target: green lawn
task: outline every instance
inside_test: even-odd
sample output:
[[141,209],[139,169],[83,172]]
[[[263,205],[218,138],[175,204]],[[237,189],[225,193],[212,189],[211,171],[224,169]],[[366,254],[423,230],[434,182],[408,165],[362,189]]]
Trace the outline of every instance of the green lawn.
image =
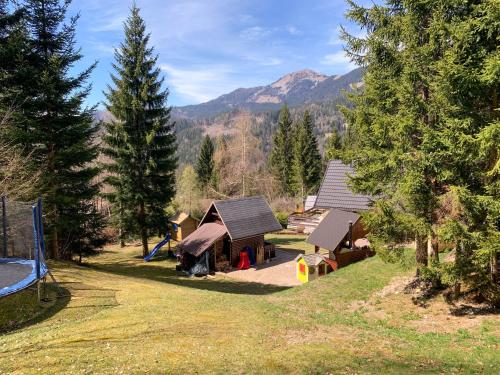
[[[396,265],[386,265],[377,257],[358,263],[303,286],[291,289],[238,282],[218,276],[213,279],[179,277],[175,274],[174,261],[166,260],[143,263],[138,246],[123,249],[109,248],[103,255],[89,260],[85,267],[61,262],[51,264],[56,277],[70,297],[62,297],[31,324],[0,335],[0,374],[59,373],[63,374],[84,373],[162,374],[213,373],[281,373],[286,374],[369,373],[404,374],[415,373],[495,373],[500,367],[498,317],[447,317],[440,297],[429,309],[414,306],[407,295],[395,294],[381,297],[376,294],[395,278],[409,273]],[[273,235],[272,240],[284,247],[299,249],[310,248],[299,239]],[[0,314],[6,311],[7,300],[0,300]],[[431,331],[424,328],[441,321]]]
[[266,240],[272,242],[282,249],[300,250],[306,253],[314,253],[314,245],[309,244],[304,241],[308,237],[305,235],[283,234],[271,234],[266,236]]

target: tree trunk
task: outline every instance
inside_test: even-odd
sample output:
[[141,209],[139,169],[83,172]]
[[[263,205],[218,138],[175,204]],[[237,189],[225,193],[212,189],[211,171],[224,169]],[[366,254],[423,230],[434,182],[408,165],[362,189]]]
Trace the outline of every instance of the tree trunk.
[[[455,256],[455,262],[457,269],[460,269],[463,260],[462,259],[464,252],[464,248],[463,243],[459,241],[456,245]],[[457,300],[460,296],[461,290],[461,283],[457,280],[453,286],[453,300]]]
[[119,238],[120,248],[124,248],[125,246],[125,241],[124,239],[123,232],[122,228],[119,228]]
[[139,215],[141,239],[143,251],[143,256],[147,256],[149,254],[148,245],[148,238],[146,225],[145,220],[145,209],[144,202],[140,202],[140,210]]
[[58,235],[57,228],[53,228],[52,231],[50,246],[50,257],[53,259],[59,259],[59,252],[58,239]]
[[496,252],[492,254],[491,261],[491,278],[493,283],[495,283],[499,282],[498,275],[498,255]]
[[420,276],[420,272],[421,268],[427,266],[428,264],[427,241],[427,236],[418,236],[417,234],[416,239],[416,254],[415,252],[417,266],[416,275],[417,277]]
[[431,233],[430,237],[429,238],[429,256],[432,262],[440,263],[439,262],[439,242],[437,237],[435,233]]

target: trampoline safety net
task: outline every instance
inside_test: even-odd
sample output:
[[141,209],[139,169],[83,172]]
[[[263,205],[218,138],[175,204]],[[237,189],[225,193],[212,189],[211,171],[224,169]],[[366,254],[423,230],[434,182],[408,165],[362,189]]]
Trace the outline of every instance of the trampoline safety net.
[[35,249],[39,248],[40,244],[35,241],[35,234],[39,229],[34,227],[41,225],[41,219],[38,214],[37,204],[25,203],[7,200],[4,196],[1,200],[0,225],[0,258],[16,258],[32,260],[36,260],[37,256]]

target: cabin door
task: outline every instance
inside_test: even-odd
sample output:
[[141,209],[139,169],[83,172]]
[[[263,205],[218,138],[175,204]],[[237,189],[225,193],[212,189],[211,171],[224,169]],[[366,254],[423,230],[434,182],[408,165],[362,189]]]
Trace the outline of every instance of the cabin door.
[[256,262],[257,264],[261,264],[264,263],[264,247],[262,244],[258,244],[260,245],[257,245],[256,254]]

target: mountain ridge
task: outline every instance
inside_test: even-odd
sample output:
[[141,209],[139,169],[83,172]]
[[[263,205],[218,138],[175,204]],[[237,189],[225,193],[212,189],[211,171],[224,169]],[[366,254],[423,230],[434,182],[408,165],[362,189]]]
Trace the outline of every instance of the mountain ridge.
[[289,73],[268,85],[246,88],[239,88],[205,103],[172,108],[172,115],[177,118],[198,119],[212,117],[225,112],[230,112],[236,109],[247,110],[253,112],[259,112],[278,109],[285,103],[292,107],[309,103],[322,102],[337,98],[343,90],[351,90],[362,85],[363,68],[357,68],[343,75],[335,75],[329,76],[307,69]]

